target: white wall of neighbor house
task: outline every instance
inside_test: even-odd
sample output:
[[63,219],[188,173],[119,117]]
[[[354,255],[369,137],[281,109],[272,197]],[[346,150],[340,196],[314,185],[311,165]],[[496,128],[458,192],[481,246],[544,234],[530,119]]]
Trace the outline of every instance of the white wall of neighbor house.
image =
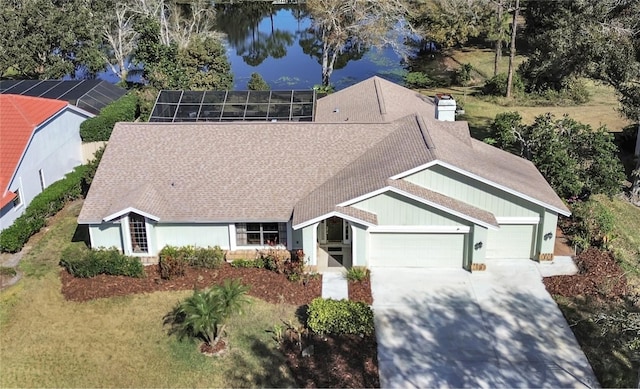
[[86,117],[74,111],[67,109],[40,126],[36,129],[16,170],[14,177],[8,186],[12,192],[19,191],[21,204],[14,207],[4,207],[2,212],[0,222],[0,230],[12,225],[14,220],[21,215],[35,196],[42,192],[44,183],[45,188],[54,182],[60,180],[75,167],[82,163],[82,151],[79,127]]

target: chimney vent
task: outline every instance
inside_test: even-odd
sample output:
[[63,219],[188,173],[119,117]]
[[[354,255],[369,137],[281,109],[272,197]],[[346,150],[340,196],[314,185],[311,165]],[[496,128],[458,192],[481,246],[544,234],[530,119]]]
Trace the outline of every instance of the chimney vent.
[[448,94],[436,94],[435,99],[436,108],[435,119],[442,121],[455,121],[456,102],[452,95]]

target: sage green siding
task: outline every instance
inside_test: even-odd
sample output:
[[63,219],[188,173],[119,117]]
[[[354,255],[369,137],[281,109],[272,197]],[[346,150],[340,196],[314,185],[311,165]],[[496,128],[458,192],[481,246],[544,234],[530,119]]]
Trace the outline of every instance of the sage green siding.
[[160,246],[160,242],[158,242],[157,238],[156,229],[157,225],[155,221],[151,221],[148,219],[146,219],[146,225],[148,240],[148,255],[153,256],[158,255],[159,251],[165,246]]
[[368,251],[368,239],[369,235],[365,227],[355,223],[351,223],[353,236],[352,239],[352,266],[367,266]]
[[468,260],[466,264],[465,263],[465,268],[470,269],[472,263],[485,263],[487,245],[488,229],[484,227],[478,225],[474,225],[471,229],[469,236],[467,251],[467,256]]
[[382,226],[387,225],[445,226],[470,225],[470,222],[461,219],[434,208],[392,192],[387,192],[362,201],[351,206],[359,209],[373,213],[377,215],[378,225]]
[[[541,227],[538,232],[538,244],[536,250],[536,255],[542,253],[554,253],[554,246],[555,242],[558,214],[552,211],[546,210],[541,216]],[[546,239],[543,236],[551,232],[551,237]]]
[[115,247],[122,251],[123,251],[123,245],[121,227],[120,223],[103,223],[99,225],[89,225],[92,248],[98,248],[102,247],[106,248]]
[[157,224],[155,228],[156,240],[158,249],[162,249],[165,245],[178,246],[185,246],[189,245],[202,247],[215,246],[217,245],[224,249],[230,249],[229,238],[229,229],[227,224]]
[[415,184],[448,196],[493,213],[497,217],[519,217],[538,216],[542,207],[501,190],[438,165],[436,165],[406,177],[406,180]]

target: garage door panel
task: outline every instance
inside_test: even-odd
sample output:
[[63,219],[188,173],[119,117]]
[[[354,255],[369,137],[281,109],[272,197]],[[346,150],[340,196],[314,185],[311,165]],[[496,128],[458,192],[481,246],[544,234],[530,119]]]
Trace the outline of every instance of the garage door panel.
[[490,259],[526,259],[531,258],[533,245],[535,241],[536,225],[501,225],[498,231],[491,230],[488,232],[486,257]]
[[370,265],[382,267],[443,267],[458,268],[462,267],[464,254],[464,234],[385,233],[372,233],[370,237],[371,251]]

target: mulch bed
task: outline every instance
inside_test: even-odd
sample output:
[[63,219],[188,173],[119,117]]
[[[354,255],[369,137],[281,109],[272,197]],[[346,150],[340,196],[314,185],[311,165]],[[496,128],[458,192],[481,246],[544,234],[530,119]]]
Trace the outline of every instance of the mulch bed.
[[372,306],[373,300],[373,296],[372,298],[370,279],[368,279],[361,281],[348,281],[348,290],[349,300],[356,301],[360,301]]
[[303,338],[303,349],[309,350],[312,346],[311,356],[302,356],[301,348],[297,341],[296,336],[289,337],[282,342],[281,348],[287,359],[287,363],[299,387],[312,388],[322,387],[345,388],[380,388],[377,359],[377,343],[374,335],[364,336],[353,335],[331,336],[308,335]]
[[542,280],[550,294],[568,297],[574,297],[578,296],[602,298],[609,300],[615,299],[619,299],[627,295],[628,290],[625,276],[616,261],[612,253],[601,251],[595,248],[591,248],[576,256],[574,260],[579,270],[578,274],[571,276],[559,276],[547,277]]
[[294,305],[302,305],[310,303],[313,299],[321,295],[322,280],[321,276],[314,277],[305,282],[290,282],[285,275],[264,269],[248,268],[234,268],[226,263],[218,269],[203,269],[187,268],[185,275],[171,280],[161,280],[158,265],[145,266],[146,278],[101,275],[90,278],[75,278],[65,270],[61,270],[62,293],[67,300],[76,301],[86,301],[99,298],[128,295],[138,293],[150,293],[159,291],[192,290],[196,288],[203,289],[222,283],[225,279],[238,278],[245,284],[251,286],[248,294],[271,303],[286,303]]

